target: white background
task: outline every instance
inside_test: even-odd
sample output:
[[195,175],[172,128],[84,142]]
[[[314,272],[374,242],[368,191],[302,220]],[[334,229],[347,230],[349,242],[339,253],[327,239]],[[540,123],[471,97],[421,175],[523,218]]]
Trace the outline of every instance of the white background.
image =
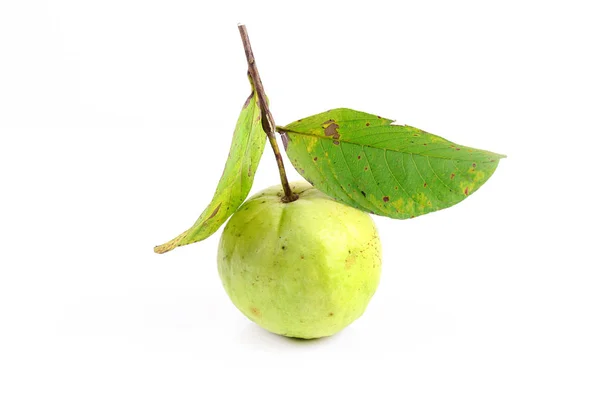
[[[32,1],[2,0],[0,12],[0,399],[284,399],[309,398],[496,399],[600,399],[600,281],[598,243],[599,28],[593,1],[413,2],[349,2],[303,1],[274,3],[176,0]],[[215,265],[219,232],[207,240],[159,257],[151,249],[189,227],[211,198],[222,169],[238,113],[249,92],[244,55],[236,24],[246,23],[276,121],[281,124],[329,109],[342,106],[379,114],[468,145],[509,155],[481,191],[452,208],[404,222],[376,217],[384,248],[383,280],[365,315],[339,335],[318,341],[298,341],[271,335],[251,323],[233,307],[221,286]],[[256,177],[252,193],[279,181],[268,147]],[[287,164],[292,181],[300,177]]]

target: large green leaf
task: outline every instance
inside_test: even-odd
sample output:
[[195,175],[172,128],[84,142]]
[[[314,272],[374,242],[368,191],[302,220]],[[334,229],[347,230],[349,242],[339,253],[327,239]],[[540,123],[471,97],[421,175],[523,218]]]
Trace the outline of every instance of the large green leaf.
[[191,228],[170,241],[154,248],[155,253],[164,253],[180,246],[204,240],[215,232],[238,208],[246,198],[252,186],[256,170],[263,152],[266,140],[266,134],[262,128],[261,121],[261,112],[257,102],[257,96],[254,90],[243,107],[237,122],[232,141],[228,158],[222,175],[212,200]]
[[353,207],[381,215],[401,219],[410,218],[452,206],[475,192],[493,173],[503,155],[458,145],[440,137],[410,126],[392,125],[393,121],[374,115],[348,109],[339,108],[299,120],[284,127],[277,127],[283,133],[287,154],[297,171],[317,188],[336,199]]

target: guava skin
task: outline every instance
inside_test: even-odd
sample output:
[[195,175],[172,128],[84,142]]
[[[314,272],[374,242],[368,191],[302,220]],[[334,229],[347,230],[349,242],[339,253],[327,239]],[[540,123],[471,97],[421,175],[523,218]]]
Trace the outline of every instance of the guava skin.
[[381,271],[381,245],[375,225],[370,215],[335,201],[306,182],[291,183],[292,191],[300,196],[297,201],[282,203],[283,190],[279,185],[268,188],[247,200],[227,223],[220,241],[218,253],[219,274],[225,289],[235,306],[251,320],[267,330],[280,335],[309,339],[333,335],[347,326],[363,314],[378,285]]

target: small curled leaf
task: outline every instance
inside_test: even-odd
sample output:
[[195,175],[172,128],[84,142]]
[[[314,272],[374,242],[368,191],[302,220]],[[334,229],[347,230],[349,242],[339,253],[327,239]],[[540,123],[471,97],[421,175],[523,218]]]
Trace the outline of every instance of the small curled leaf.
[[223,173],[212,200],[191,228],[170,241],[154,248],[155,252],[161,254],[180,246],[189,244],[203,240],[212,235],[239,207],[247,197],[251,189],[256,171],[266,143],[266,133],[262,130],[261,117],[261,112],[257,102],[257,96],[254,89],[246,101],[239,116],[235,129],[228,158],[225,165]]
[[400,219],[410,218],[452,206],[474,193],[491,177],[503,155],[483,150],[458,145],[440,137],[410,126],[392,124],[392,120],[345,108],[340,108],[302,119],[278,129],[284,136],[287,154],[297,171],[317,188],[334,198],[353,207],[379,215]]

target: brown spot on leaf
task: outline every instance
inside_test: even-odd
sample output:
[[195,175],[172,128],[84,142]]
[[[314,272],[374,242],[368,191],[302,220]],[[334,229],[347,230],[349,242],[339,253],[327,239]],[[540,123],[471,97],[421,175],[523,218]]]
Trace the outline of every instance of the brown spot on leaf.
[[425,182],[423,186],[426,187],[427,187],[427,183]]
[[450,179],[454,179],[455,175],[453,172],[450,177]]
[[378,120],[379,119],[383,118],[381,116],[377,116]]
[[367,127],[371,125],[370,124],[368,121],[366,124]]
[[427,143],[423,143],[424,146],[427,146]]
[[361,158],[361,156],[359,154],[358,157],[359,161]]
[[218,212],[220,208],[222,203],[219,203],[217,206],[206,220],[207,221],[215,216]]
[[361,194],[365,197],[366,197],[366,193],[365,192],[361,190]]
[[476,167],[476,163],[473,163],[472,166],[474,169]]
[[300,257],[301,259],[305,259],[304,255],[301,255]]
[[459,149],[461,148],[456,148],[457,151],[461,150]]
[[314,157],[313,160],[316,161],[318,160],[318,157]]
[[366,167],[365,165],[364,170],[367,171],[368,169],[367,165]]
[[335,314],[333,312],[329,312],[329,316],[333,316]]
[[340,142],[337,140],[333,140],[333,144],[335,145],[339,145]]
[[384,196],[383,199],[384,202],[388,202],[389,201],[389,197],[388,196]]
[[333,119],[327,122],[331,122],[330,124],[326,126],[324,130],[325,136],[329,137],[330,136],[334,138],[332,139],[339,139],[340,135],[337,130],[340,126],[334,122],[333,123]]
[[465,197],[466,195],[467,197],[469,193],[469,189],[467,186],[464,190]]
[[261,120],[261,115],[259,114],[256,119],[257,122]]
[[301,122],[302,120],[303,119],[299,119],[298,121],[297,119],[297,122]]

